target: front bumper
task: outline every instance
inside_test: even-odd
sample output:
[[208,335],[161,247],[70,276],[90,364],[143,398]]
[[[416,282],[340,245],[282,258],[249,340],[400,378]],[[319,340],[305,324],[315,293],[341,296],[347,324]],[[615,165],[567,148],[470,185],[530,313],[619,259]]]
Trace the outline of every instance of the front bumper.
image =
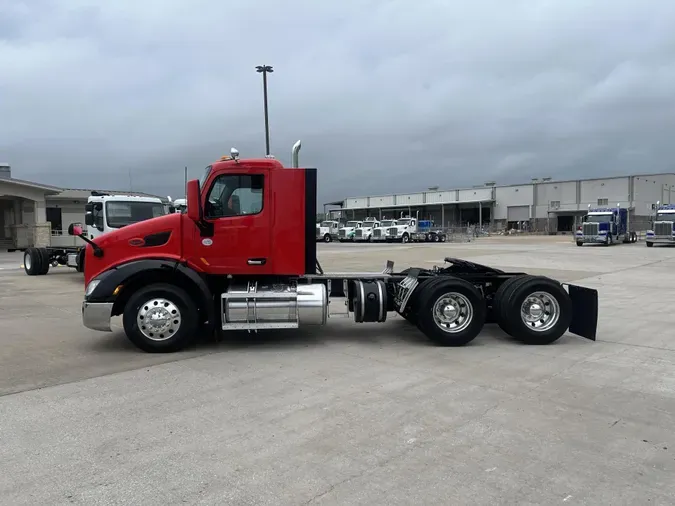
[[675,244],[675,236],[671,236],[659,235],[659,236],[647,233],[644,241],[656,244]]
[[576,242],[581,242],[585,244],[604,244],[608,242],[607,235],[603,233],[603,235],[592,236],[576,235]]
[[111,332],[111,326],[110,321],[113,307],[113,303],[105,302],[91,302],[83,301],[82,306],[82,315],[83,325],[88,328],[93,330]]

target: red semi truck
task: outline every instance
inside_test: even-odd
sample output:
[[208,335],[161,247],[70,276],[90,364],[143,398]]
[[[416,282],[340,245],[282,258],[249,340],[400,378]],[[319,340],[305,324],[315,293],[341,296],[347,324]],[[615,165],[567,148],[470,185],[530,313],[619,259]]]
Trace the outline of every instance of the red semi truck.
[[462,346],[474,339],[486,323],[496,323],[513,337],[527,344],[552,344],[567,331],[595,341],[598,307],[597,290],[561,283],[547,277],[508,272],[463,260],[446,257],[447,267],[409,268],[396,273],[390,261],[381,273],[324,273],[317,259],[315,220],[317,201],[317,169],[298,167],[299,140],[293,147],[291,169],[271,158],[243,160],[234,148],[230,155],[208,166],[200,179],[187,182],[187,213],[171,214],[128,226],[100,237],[86,245],[85,294],[82,309],[84,326],[96,330],[111,331],[111,317],[121,314],[126,335],[139,348],[148,352],[175,352],[192,344],[198,335],[215,331],[284,329],[327,324],[330,298],[344,298],[355,322],[385,322],[388,313],[396,312],[418,327],[432,342],[444,346]]

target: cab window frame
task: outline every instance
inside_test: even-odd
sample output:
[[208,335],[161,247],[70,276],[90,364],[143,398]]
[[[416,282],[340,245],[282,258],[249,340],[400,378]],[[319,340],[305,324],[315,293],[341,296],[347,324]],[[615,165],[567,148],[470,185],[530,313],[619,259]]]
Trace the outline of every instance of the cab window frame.
[[[210,185],[204,201],[204,218],[210,220],[216,220],[226,218],[237,218],[260,215],[264,210],[265,206],[265,174],[255,173],[228,173],[215,176]],[[215,214],[211,203],[214,190],[221,184],[225,185],[217,199],[222,205],[223,197],[228,201],[233,195],[237,197],[237,192],[241,190],[248,190],[255,195],[259,195],[259,206],[255,212],[241,212],[241,201],[239,213],[233,214],[224,213],[225,207],[220,208],[217,215]],[[238,178],[236,186],[231,186],[227,180]],[[254,178],[259,178],[259,184],[254,184]],[[260,188],[259,192],[254,192],[253,188]],[[241,183],[249,179],[245,185]],[[224,196],[222,192],[228,192]]]

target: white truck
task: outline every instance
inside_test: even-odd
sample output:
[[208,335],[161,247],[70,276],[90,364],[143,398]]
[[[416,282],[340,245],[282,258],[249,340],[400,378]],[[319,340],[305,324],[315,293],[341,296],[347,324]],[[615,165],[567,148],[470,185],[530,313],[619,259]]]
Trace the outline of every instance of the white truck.
[[675,230],[674,226],[675,220],[675,205],[661,205],[657,201],[657,210],[653,225],[653,229],[646,232],[645,240],[647,247],[652,247],[656,244],[675,244]]
[[362,223],[362,225],[355,230],[354,240],[358,242],[370,242],[372,239],[373,230],[379,226],[379,222],[376,218],[372,217],[367,217]]
[[316,240],[325,242],[329,243],[338,238],[339,222],[332,220],[325,220],[316,224]]
[[362,226],[362,221],[356,221],[352,220],[347,222],[344,227],[341,227],[338,232],[338,238],[340,242],[350,241],[354,242],[355,232],[356,229]]
[[[93,191],[85,206],[85,219],[86,229],[80,237],[87,243],[110,231],[119,229],[127,225],[167,214],[167,210],[160,198],[125,195],[112,195]],[[51,266],[64,265],[74,268],[79,272],[84,272],[84,245],[82,246],[54,246],[39,248],[31,247],[26,249],[24,253],[24,267],[26,274],[30,276],[47,274]],[[68,229],[69,235],[80,235],[74,232],[77,227],[81,227],[80,223],[72,223]]]
[[387,238],[387,230],[391,227],[396,226],[396,220],[390,219],[385,218],[380,221],[378,226],[374,227],[372,233],[372,242],[385,242]]
[[170,199],[170,207],[173,209],[169,211],[171,212],[178,213],[185,213],[187,210],[187,202],[185,198],[181,198],[171,201]]
[[417,233],[417,218],[408,216],[402,217],[396,220],[396,224],[387,229],[386,240],[388,242],[398,242],[407,243],[411,241],[411,235]]

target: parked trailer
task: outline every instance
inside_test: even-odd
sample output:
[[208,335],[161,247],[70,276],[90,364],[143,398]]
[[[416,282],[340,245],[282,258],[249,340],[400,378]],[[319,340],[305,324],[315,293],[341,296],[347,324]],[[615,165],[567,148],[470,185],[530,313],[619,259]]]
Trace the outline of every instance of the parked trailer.
[[652,230],[647,230],[645,239],[647,247],[652,247],[656,244],[675,244],[675,205],[661,205],[657,201],[657,210],[653,222]]
[[[126,195],[114,195],[93,191],[85,206],[85,217],[86,231],[82,229],[81,223],[74,223],[70,225],[68,231],[69,235],[76,235],[82,238],[85,243],[96,239],[102,235],[134,223],[164,215],[168,212],[160,199],[155,197],[145,197]],[[79,272],[84,272],[84,245],[78,246],[27,248],[24,253],[24,270],[28,276],[46,275],[51,267],[62,265],[74,268]],[[76,228],[78,233],[73,233]]]
[[[292,168],[285,168],[274,158],[240,160],[238,151],[233,148],[230,156],[208,166],[202,179],[187,182],[188,213],[174,214],[122,228],[101,237],[86,247],[84,300],[82,306],[83,325],[94,330],[111,331],[110,317],[121,315],[125,334],[137,347],[148,352],[173,352],[189,347],[200,333],[298,328],[305,325],[325,325],[329,319],[329,304],[335,298],[345,299],[355,323],[385,322],[389,313],[396,312],[420,329],[432,342],[442,346],[462,346],[474,340],[486,323],[496,322],[505,332],[527,344],[552,344],[567,331],[595,341],[599,298],[596,290],[562,283],[548,277],[505,271],[454,258],[446,258],[447,267],[395,269],[391,261],[381,273],[329,273],[322,270],[316,256],[315,226],[317,169],[298,169],[299,140],[292,149]],[[246,210],[236,213],[226,205],[233,190],[250,195],[252,213]],[[144,248],[134,239],[153,240],[154,248]]]

